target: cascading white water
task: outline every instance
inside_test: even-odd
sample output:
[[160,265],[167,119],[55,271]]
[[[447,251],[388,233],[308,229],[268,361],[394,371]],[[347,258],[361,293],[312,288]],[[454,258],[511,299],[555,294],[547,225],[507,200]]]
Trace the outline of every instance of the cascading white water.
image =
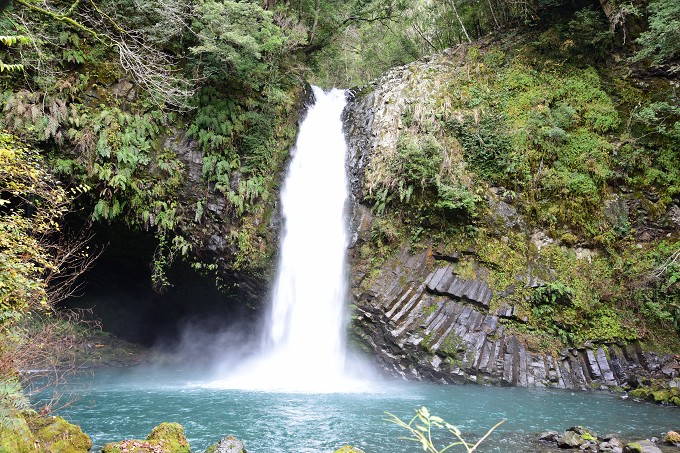
[[348,189],[345,161],[347,148],[341,117],[346,101],[346,93],[336,88],[327,93],[317,87],[313,87],[315,102],[309,109],[301,125],[281,196],[284,223],[277,277],[273,288],[271,309],[267,319],[262,354],[238,369],[228,378],[217,385],[226,387],[263,390],[319,392],[356,390],[355,382],[345,376],[345,329],[346,273],[347,223],[344,215]]
[[281,195],[282,211],[285,224],[281,248],[277,279],[274,287],[271,311],[267,324],[266,347],[272,352],[286,358],[286,363],[297,368],[324,374],[341,372],[344,360],[344,327],[343,318],[346,293],[345,257],[347,244],[346,223],[344,213],[347,196],[347,182],[345,162],[347,148],[342,127],[341,115],[346,103],[344,91],[335,89],[325,94],[319,87],[313,87],[315,101],[301,125],[293,156]]

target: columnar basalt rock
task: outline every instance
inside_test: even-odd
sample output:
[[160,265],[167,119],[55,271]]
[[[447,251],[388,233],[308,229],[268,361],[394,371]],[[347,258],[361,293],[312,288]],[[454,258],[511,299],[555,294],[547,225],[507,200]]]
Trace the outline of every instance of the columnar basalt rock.
[[671,354],[661,355],[642,350],[639,344],[597,344],[550,353],[532,351],[519,335],[507,328],[503,321],[513,309],[504,305],[502,310],[490,311],[489,307],[492,291],[484,280],[467,280],[456,275],[456,268],[451,256],[435,258],[427,251],[412,255],[405,249],[384,265],[384,271],[366,290],[354,292],[356,306],[355,329],[358,335],[374,352],[380,365],[391,374],[408,379],[427,380],[449,383],[473,382],[486,384],[577,389],[608,388],[630,388],[650,379],[667,379],[677,376],[678,359]]

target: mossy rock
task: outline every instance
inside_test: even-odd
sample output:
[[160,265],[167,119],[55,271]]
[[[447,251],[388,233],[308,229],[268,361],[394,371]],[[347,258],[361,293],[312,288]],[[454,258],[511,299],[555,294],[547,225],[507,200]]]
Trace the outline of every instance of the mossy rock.
[[671,396],[669,391],[667,390],[659,390],[652,392],[651,395],[654,401],[658,403],[663,403],[668,402]]
[[355,447],[347,445],[344,446],[336,450],[334,453],[364,453],[364,451]]
[[146,440],[127,440],[105,444],[101,453],[190,453],[190,448],[189,443],[185,436],[183,426],[177,423],[163,423],[153,428]]
[[581,438],[586,441],[595,441],[598,439],[588,432],[586,432],[581,435]]
[[649,440],[640,440],[629,443],[624,449],[624,453],[660,453],[661,451],[654,443]]
[[680,445],[680,433],[675,431],[670,431],[666,434],[665,441],[668,443],[676,445]]
[[229,435],[220,440],[219,442],[211,446],[205,450],[205,453],[247,453],[242,442],[238,439],[232,435]]
[[645,399],[649,396],[651,392],[649,389],[645,388],[638,388],[629,392],[629,396],[633,398],[641,399]]
[[92,448],[93,444],[89,436],[83,432],[80,426],[68,422],[60,416],[42,417],[33,416],[27,421],[34,435],[36,446],[39,452],[60,453],[75,453],[88,452]]
[[624,451],[627,453],[642,453],[643,451],[642,447],[639,443],[635,442],[630,442],[632,443],[627,444]]
[[24,453],[35,452],[34,439],[33,435],[26,421],[21,417],[14,417],[8,421],[8,427],[0,426],[0,453]]

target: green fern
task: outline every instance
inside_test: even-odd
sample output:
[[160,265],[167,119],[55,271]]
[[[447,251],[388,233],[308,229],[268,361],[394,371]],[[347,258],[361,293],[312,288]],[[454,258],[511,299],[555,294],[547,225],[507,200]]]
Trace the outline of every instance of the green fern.
[[21,384],[16,378],[0,378],[0,428],[17,429],[19,420],[17,416],[22,412],[30,409],[31,407],[29,400],[23,392]]

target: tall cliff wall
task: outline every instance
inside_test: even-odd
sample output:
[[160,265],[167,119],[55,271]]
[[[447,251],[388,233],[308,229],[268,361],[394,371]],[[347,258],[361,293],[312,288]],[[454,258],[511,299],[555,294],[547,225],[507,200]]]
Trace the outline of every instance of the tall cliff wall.
[[[581,389],[606,387],[629,389],[659,381],[680,380],[680,355],[650,352],[637,335],[626,336],[626,322],[614,335],[604,334],[599,325],[610,321],[597,318],[590,319],[582,337],[574,336],[578,323],[561,320],[566,312],[579,317],[577,291],[553,305],[536,297],[563,281],[577,288],[581,281],[570,272],[578,268],[578,275],[601,272],[600,260],[610,259],[596,242],[557,236],[531,217],[522,197],[474,173],[460,135],[451,137],[436,126],[438,119],[460,124],[486,114],[482,109],[458,109],[450,99],[461,95],[452,81],[463,75],[473,78],[479,66],[470,65],[469,49],[463,48],[395,69],[353,94],[346,115],[353,204],[352,211],[351,278],[354,305],[353,332],[387,373],[405,378],[450,383],[474,382],[486,384]],[[436,136],[457,166],[460,179],[477,198],[478,211],[472,215],[449,218],[442,224],[427,224],[415,234],[407,216],[414,211],[402,210],[393,198],[391,216],[388,208],[376,215],[376,197],[371,192],[371,180],[380,166],[388,168],[399,153],[402,134],[423,134],[422,124],[430,120]],[[666,204],[661,214],[652,215],[649,211],[650,199],[624,190],[608,190],[607,210],[640,211],[640,232],[648,241],[661,238],[677,240],[680,224],[678,200]],[[542,323],[553,320],[557,329],[541,332]],[[414,115],[422,127],[414,131]],[[550,306],[551,313],[535,311]],[[457,226],[449,230],[447,222]]]

